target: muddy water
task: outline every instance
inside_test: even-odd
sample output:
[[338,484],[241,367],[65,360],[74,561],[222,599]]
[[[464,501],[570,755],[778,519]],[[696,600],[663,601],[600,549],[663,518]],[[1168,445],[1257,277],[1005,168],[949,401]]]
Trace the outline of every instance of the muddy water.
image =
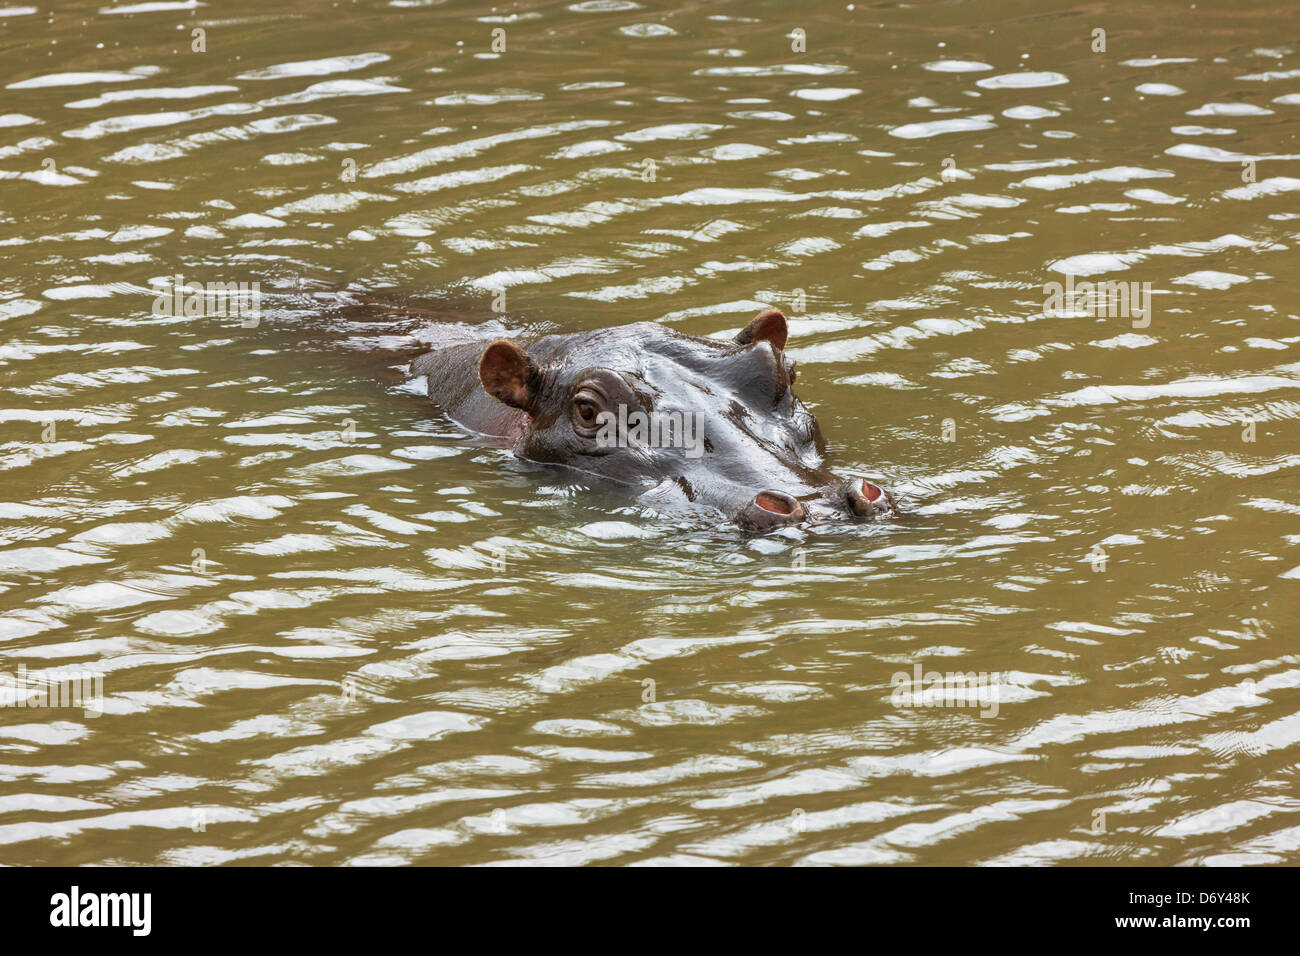
[[[103,699],[0,711],[0,859],[7,863],[983,863],[1275,863],[1299,859],[1300,619],[1300,359],[1295,246],[1300,240],[1300,18],[1290,3],[1122,4],[1122,14],[1025,2],[898,6],[719,2],[671,11],[617,0],[479,10],[423,3],[62,5],[0,8],[0,655],[8,678],[98,674]],[[459,285],[455,308],[485,316],[502,289],[510,312],[577,330],[651,318],[698,335],[729,333],[766,305],[787,310],[802,397],[816,408],[838,469],[873,476],[897,490],[908,516],[896,523],[749,537],[586,489],[470,441],[396,377],[406,313],[366,297],[434,295]],[[257,318],[164,314],[151,285],[174,274],[199,283],[260,283]],[[1044,283],[1114,281],[1105,298],[1049,298]]]

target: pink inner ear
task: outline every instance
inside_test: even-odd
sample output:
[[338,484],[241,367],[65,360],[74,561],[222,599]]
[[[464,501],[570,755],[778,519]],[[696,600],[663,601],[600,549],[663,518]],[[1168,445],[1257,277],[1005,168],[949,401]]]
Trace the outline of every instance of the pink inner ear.
[[756,342],[762,340],[769,341],[776,350],[783,350],[786,344],[788,333],[788,327],[785,315],[778,310],[772,309],[761,313],[751,322],[752,341]]

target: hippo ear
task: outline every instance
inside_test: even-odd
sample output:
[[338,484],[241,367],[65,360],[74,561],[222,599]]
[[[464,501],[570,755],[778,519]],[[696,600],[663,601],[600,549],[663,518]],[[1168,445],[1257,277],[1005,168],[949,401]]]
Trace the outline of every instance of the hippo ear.
[[526,411],[530,411],[536,398],[541,375],[536,365],[523,349],[512,341],[499,339],[489,344],[482,354],[479,366],[479,377],[486,392],[505,404]]
[[787,340],[788,330],[786,318],[780,310],[770,309],[758,314],[747,327],[736,335],[735,342],[742,345],[749,345],[766,339],[778,351],[784,349]]

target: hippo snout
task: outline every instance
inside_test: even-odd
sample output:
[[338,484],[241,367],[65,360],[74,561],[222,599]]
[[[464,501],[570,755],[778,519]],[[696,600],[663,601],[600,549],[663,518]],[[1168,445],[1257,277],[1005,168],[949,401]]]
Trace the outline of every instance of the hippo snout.
[[805,518],[805,509],[797,499],[783,492],[767,490],[758,493],[741,511],[737,516],[738,523],[753,530],[764,530],[779,526],[797,523]]
[[765,490],[758,493],[736,515],[736,522],[748,530],[762,531],[799,523],[810,517],[815,520],[854,518],[873,518],[897,514],[892,496],[878,485],[859,477],[852,477],[839,485],[823,491],[821,495],[808,499],[808,506],[788,493],[774,490]]

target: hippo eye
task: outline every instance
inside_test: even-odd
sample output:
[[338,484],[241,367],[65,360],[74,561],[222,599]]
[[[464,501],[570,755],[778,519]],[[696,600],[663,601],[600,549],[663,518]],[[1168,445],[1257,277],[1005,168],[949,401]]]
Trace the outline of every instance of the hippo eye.
[[574,412],[579,422],[584,425],[590,427],[596,426],[600,408],[594,401],[579,396],[574,402]]

